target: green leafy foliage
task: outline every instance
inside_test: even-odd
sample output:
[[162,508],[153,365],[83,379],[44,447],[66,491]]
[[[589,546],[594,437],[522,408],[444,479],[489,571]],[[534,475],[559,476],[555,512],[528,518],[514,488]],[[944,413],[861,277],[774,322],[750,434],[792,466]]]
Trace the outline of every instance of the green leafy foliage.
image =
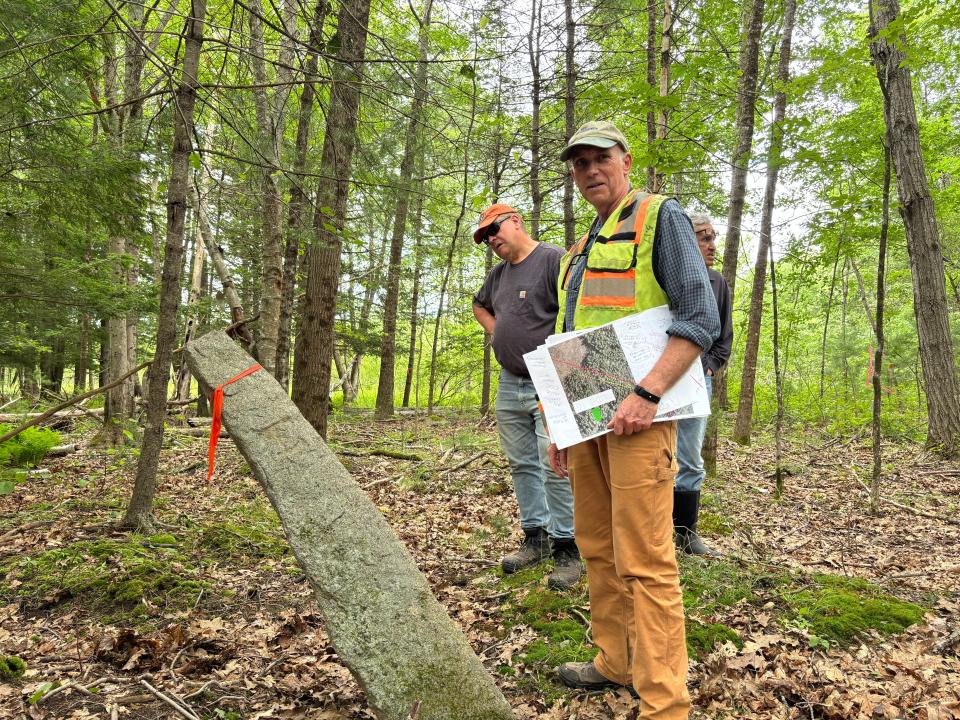
[[[7,466],[18,467],[34,467],[42,460],[52,447],[60,443],[60,435],[56,432],[47,428],[30,427],[9,440],[0,445],[0,469]],[[0,435],[8,432],[13,427],[0,423]]]

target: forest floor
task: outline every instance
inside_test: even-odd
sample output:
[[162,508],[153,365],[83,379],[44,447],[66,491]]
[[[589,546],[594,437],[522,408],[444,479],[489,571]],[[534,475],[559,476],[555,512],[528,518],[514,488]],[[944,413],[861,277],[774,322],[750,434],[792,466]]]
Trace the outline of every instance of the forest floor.
[[[306,580],[288,551],[275,514],[230,440],[222,441],[215,480],[205,485],[206,439],[171,431],[162,459],[155,515],[165,526],[151,535],[129,535],[113,529],[130,495],[136,450],[106,451],[89,448],[42,463],[49,473],[29,477],[0,501],[0,673],[18,670],[1,656],[19,656],[27,667],[23,677],[0,677],[0,717],[7,718],[306,718],[314,720],[373,718],[364,696],[331,647]],[[872,459],[868,436],[839,439],[808,435],[785,445],[788,473],[782,498],[775,500],[769,439],[745,448],[721,441],[718,476],[706,485],[702,531],[726,557],[714,561],[683,557],[680,566],[687,614],[693,718],[879,718],[960,719],[960,464],[944,462],[913,445],[884,445],[884,503],[878,517],[868,514],[866,490]],[[517,719],[635,718],[638,707],[625,691],[582,694],[561,687],[553,669],[559,661],[592,657],[585,583],[564,596],[545,588],[549,564],[504,578],[497,560],[519,543],[515,503],[494,427],[468,417],[406,418],[377,424],[360,413],[337,415],[330,431],[331,445],[394,528],[513,706]],[[180,713],[158,698],[159,693],[187,708]],[[70,441],[90,438],[89,429],[78,429]]]

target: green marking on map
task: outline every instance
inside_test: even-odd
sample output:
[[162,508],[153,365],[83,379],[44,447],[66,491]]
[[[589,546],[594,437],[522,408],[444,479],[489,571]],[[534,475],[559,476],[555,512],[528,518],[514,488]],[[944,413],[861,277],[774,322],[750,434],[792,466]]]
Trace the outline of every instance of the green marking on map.
[[601,411],[599,407],[595,407],[591,410],[591,414],[595,421],[600,422],[602,419],[602,415]]

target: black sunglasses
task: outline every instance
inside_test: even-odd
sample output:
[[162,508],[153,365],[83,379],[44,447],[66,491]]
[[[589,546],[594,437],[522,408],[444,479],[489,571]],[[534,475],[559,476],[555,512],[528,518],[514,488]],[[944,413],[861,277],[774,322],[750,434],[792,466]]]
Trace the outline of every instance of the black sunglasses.
[[482,242],[486,245],[489,245],[490,237],[496,235],[500,230],[504,222],[505,222],[512,216],[508,214],[505,218],[496,220],[487,226],[485,234],[482,238]]

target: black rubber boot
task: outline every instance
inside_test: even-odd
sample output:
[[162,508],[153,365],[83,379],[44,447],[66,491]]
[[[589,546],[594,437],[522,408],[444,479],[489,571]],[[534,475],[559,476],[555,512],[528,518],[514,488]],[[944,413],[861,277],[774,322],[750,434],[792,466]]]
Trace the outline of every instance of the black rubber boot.
[[679,491],[675,490],[674,495],[673,522],[674,520],[676,548],[687,554],[718,558],[721,554],[707,546],[696,531],[699,511],[700,491]]
[[521,546],[518,551],[504,557],[501,562],[503,571],[507,574],[512,574],[520,570],[537,564],[549,558],[551,554],[549,535],[543,527],[524,529],[525,537]]

